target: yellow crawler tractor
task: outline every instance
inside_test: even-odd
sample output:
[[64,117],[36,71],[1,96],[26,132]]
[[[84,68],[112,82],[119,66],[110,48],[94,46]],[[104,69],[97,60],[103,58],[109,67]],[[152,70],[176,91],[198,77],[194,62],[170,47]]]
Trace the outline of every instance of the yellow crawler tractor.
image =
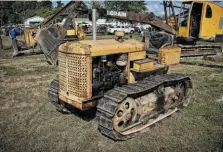
[[[67,42],[59,46],[58,53],[59,67],[59,80],[52,81],[48,94],[50,100],[56,107],[58,111],[65,112],[69,112],[70,105],[82,111],[97,107],[96,117],[99,131],[103,134],[114,140],[125,140],[131,138],[137,133],[157,122],[171,115],[181,107],[187,105],[189,100],[187,96],[189,88],[192,88],[192,83],[190,77],[179,75],[167,74],[168,68],[166,64],[173,63],[178,48],[170,47],[165,51],[159,55],[160,60],[162,64],[157,63],[147,58],[145,48],[148,48],[148,41],[143,42],[132,39],[123,39],[122,34],[118,33],[118,39],[94,40],[84,40],[77,42]],[[180,59],[180,50],[177,56]]]

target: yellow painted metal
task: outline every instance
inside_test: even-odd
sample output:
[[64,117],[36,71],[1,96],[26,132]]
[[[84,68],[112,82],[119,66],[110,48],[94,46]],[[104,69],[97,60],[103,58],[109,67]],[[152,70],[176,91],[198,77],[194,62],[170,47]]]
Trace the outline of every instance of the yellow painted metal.
[[59,98],[68,103],[82,110],[84,109],[83,104],[83,102],[91,98],[92,96],[92,67],[91,65],[92,63],[90,55],[85,54],[81,55],[81,54],[59,52],[58,56],[59,62],[59,79],[60,85],[59,94]]
[[84,29],[79,29],[78,34],[78,39],[80,40],[84,40],[86,36],[86,35],[83,30]]
[[128,74],[128,83],[136,83],[136,78],[135,80],[136,76],[136,73],[131,71],[129,71]]
[[128,73],[128,83],[136,83],[135,78],[135,73],[133,72],[131,72],[130,67],[130,62],[137,60],[144,59],[146,55],[146,50],[145,52],[142,48],[142,51],[134,52],[132,52],[128,53],[128,71],[127,69]]
[[173,28],[177,27],[176,26],[174,19],[173,15],[172,17],[171,15],[168,19],[168,25],[172,27]]
[[108,55],[124,53],[139,52],[143,50],[144,50],[144,44],[138,41],[133,39],[125,40],[125,41],[121,43],[113,39],[108,39],[106,40],[94,40],[96,41],[88,40],[84,40],[76,42],[68,42],[60,46],[59,49],[60,52],[68,53],[83,54],[89,54],[92,56],[97,56]]
[[26,28],[28,29],[24,29],[24,36],[25,44],[30,47],[34,46],[36,43],[35,36],[38,30],[39,29],[30,29]]
[[158,62],[163,65],[167,65],[178,64],[180,61],[181,52],[181,48],[177,47],[163,47],[165,48],[160,48],[158,54]]
[[70,36],[77,35],[76,30],[74,29],[70,29],[68,30],[67,31],[67,36]]
[[[204,6],[203,5],[203,10],[201,22],[202,23],[201,26],[200,33],[199,37],[204,39],[213,38],[217,35],[215,34],[223,34],[223,27],[220,28],[219,25],[220,23],[221,25],[220,20],[222,20],[223,18],[223,7],[219,6],[220,5],[215,4],[212,2],[203,2]],[[210,18],[206,18],[206,9],[208,5],[211,7],[212,11],[212,17]]]
[[144,59],[146,55],[146,51],[142,50],[144,51],[134,52],[129,53],[129,61],[132,61],[137,60]]
[[125,34],[123,33],[125,32],[117,31],[115,32],[115,36],[120,37],[124,37]]
[[75,26],[75,28],[73,29],[69,29],[67,30],[67,34],[65,35],[70,36],[77,36],[79,40],[81,40],[85,39],[86,35],[83,30],[82,26],[80,24],[79,26]]
[[[223,7],[212,2],[208,1],[202,1],[196,0],[198,1],[185,1],[185,3],[191,3],[192,5],[190,9],[186,27],[180,26],[179,29],[178,36],[186,37],[190,37],[191,36],[190,34],[191,16],[192,6],[196,3],[202,3],[203,5],[201,16],[200,27],[199,38],[206,39],[215,38],[216,36],[216,34],[223,34],[223,26],[220,26],[221,23],[223,19]],[[212,12],[212,17],[207,19],[206,14],[208,4],[211,8]]]
[[[69,42],[62,44],[59,48],[59,52],[58,56],[59,62],[59,79],[60,85],[59,94],[59,98],[65,102],[72,105],[77,108],[81,110],[85,110],[95,106],[95,102],[91,101],[92,93],[92,57],[97,56],[117,54],[127,53],[129,57],[128,64],[130,68],[130,62],[135,60],[144,59],[147,51],[144,51],[144,45],[140,42],[133,39],[126,40],[121,43],[112,39],[108,40],[94,40],[96,41],[89,40],[85,40],[77,42]],[[135,79],[134,78],[134,74],[130,72],[129,68],[127,70],[128,76],[133,78],[129,78],[129,83],[133,83]]]
[[[152,62],[147,59],[145,59],[146,53],[144,49],[144,44],[140,42],[133,39],[126,40],[121,43],[115,40],[111,39],[107,40],[94,40],[96,41],[89,40],[85,40],[77,42],[67,42],[63,44],[59,47],[59,52],[58,57],[59,61],[58,66],[59,64],[59,98],[65,102],[81,110],[85,110],[94,107],[95,103],[92,98],[92,57],[98,56],[118,54],[122,54],[124,53],[128,54],[128,63],[126,69],[128,83],[135,83],[136,79],[137,71],[154,71],[158,67]],[[166,64],[173,64],[179,62],[180,54],[180,48],[172,47],[166,48],[161,48],[159,55],[161,63]],[[131,70],[134,69],[134,71]]]
[[143,60],[138,60],[133,62],[133,69],[136,71],[140,71],[138,72],[152,70],[154,69],[154,62],[152,60],[148,59],[141,59]]
[[183,37],[189,37],[189,27],[188,26],[186,27],[181,27],[183,26],[179,27],[178,36]]

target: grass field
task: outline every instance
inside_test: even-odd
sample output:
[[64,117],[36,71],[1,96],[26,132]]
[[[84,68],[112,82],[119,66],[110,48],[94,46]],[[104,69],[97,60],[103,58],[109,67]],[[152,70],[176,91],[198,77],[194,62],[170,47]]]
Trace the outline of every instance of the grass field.
[[[190,93],[191,104],[187,108],[180,112],[176,113],[171,117],[160,122],[155,127],[151,128],[140,134],[135,138],[122,142],[115,142],[101,135],[97,130],[97,123],[94,119],[83,114],[79,114],[64,115],[56,111],[48,100],[47,92],[50,82],[56,77],[58,69],[47,64],[43,55],[22,56],[14,58],[11,57],[11,49],[0,51],[0,150],[3,152],[20,151],[80,151],[84,152],[99,151],[121,152],[125,151],[134,152],[139,151],[150,152],[148,151],[176,152],[190,151],[197,152],[223,152],[223,70],[203,67],[182,65],[175,65],[170,68],[170,73],[181,73],[190,76],[193,82],[193,89]],[[9,45],[7,38],[4,38],[4,44]]]

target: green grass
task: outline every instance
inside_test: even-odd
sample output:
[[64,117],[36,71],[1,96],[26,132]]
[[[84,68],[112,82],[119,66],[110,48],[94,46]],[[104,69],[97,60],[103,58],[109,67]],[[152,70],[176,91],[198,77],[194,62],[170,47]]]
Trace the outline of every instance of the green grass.
[[97,151],[115,151],[119,152],[128,151],[132,152],[139,151],[146,152],[150,151],[175,152],[190,151],[211,152],[209,151],[219,152],[223,151],[223,70],[211,68],[183,65],[175,65],[170,68],[170,73],[181,73],[190,76],[193,82],[193,90],[190,91],[190,96],[191,104],[185,109],[180,112],[176,113],[171,117],[162,121],[152,128],[140,134],[135,138],[122,142],[115,142],[100,134],[97,129],[97,124],[95,120],[90,120],[73,115],[64,115],[56,111],[48,100],[47,92],[49,84],[57,76],[58,68],[47,64],[43,55],[24,56],[13,58],[11,56],[11,50],[4,50],[0,55],[0,133],[0,150],[4,152],[9,151],[82,151],[86,152]]

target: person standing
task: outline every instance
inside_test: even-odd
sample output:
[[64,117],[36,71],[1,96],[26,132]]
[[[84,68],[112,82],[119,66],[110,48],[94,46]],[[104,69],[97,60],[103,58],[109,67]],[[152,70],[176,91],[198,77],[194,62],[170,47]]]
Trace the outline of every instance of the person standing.
[[19,34],[20,33],[20,29],[16,28],[12,28],[14,29],[9,30],[9,34],[10,38],[13,51],[13,57],[16,56],[20,55],[19,54],[18,46],[17,43],[16,34]]

